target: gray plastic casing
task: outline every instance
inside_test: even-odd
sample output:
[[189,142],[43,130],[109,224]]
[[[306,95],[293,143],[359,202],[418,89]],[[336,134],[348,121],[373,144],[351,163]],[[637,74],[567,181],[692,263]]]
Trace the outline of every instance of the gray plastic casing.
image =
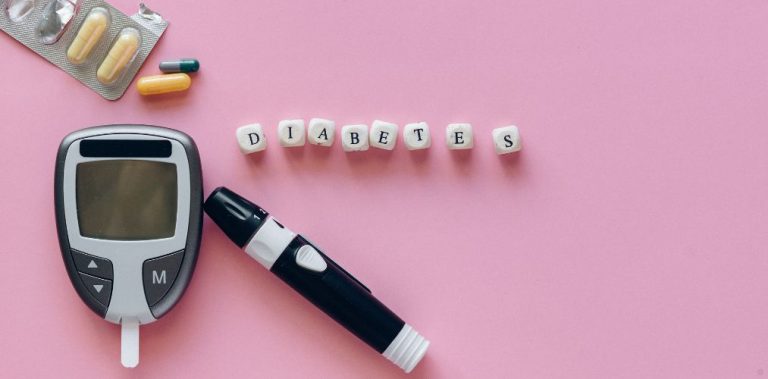
[[[142,324],[153,322],[168,312],[182,296],[192,277],[198,254],[202,229],[202,177],[199,156],[195,143],[188,135],[171,129],[145,125],[109,125],[87,128],[71,133],[62,140],[57,156],[55,174],[55,204],[57,228],[62,256],[71,281],[80,297],[95,313],[109,321],[118,324],[124,319],[133,319]],[[178,198],[175,232],[173,237],[146,241],[115,241],[81,237],[77,217],[77,207],[75,194],[76,165],[84,161],[130,159],[160,161],[173,163],[177,166]],[[112,139],[169,140],[172,145],[171,157],[165,158],[81,157],[78,146],[83,139]],[[177,276],[165,296],[157,303],[150,307],[146,300],[142,278],[142,267],[146,260],[172,253],[184,249],[184,256]],[[103,306],[93,297],[80,278],[70,249],[74,249],[112,261],[113,271],[112,295],[108,306]]]

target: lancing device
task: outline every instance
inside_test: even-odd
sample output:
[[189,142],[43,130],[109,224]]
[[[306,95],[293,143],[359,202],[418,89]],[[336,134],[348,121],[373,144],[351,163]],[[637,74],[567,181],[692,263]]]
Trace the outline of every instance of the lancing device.
[[411,372],[426,353],[429,342],[373,296],[368,288],[332,260],[306,239],[281,225],[263,209],[224,187],[219,187],[211,193],[204,205],[204,210],[235,244],[311,302],[389,360],[407,372]]

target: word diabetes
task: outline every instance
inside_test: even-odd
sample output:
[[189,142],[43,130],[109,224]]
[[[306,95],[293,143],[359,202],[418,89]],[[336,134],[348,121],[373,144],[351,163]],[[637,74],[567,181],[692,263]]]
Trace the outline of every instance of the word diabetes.
[[[387,150],[393,150],[398,140],[398,124],[377,120],[370,125],[356,124],[345,125],[341,128],[340,137],[342,148],[345,152],[355,152],[366,151],[371,147]],[[284,147],[300,147],[308,143],[319,146],[330,147],[334,144],[336,131],[335,121],[313,117],[306,126],[304,120],[298,119],[280,121],[277,127],[277,133],[280,145]],[[267,139],[261,124],[255,123],[239,127],[235,134],[241,150],[245,155],[265,150],[267,146]],[[407,150],[417,150],[431,148],[432,138],[429,125],[425,122],[408,123],[403,127],[402,140]],[[471,123],[451,123],[445,127],[445,142],[447,147],[453,150],[470,149],[474,148],[474,133]],[[492,129],[491,136],[497,154],[507,154],[520,151],[522,147],[519,131],[516,126],[511,125]]]

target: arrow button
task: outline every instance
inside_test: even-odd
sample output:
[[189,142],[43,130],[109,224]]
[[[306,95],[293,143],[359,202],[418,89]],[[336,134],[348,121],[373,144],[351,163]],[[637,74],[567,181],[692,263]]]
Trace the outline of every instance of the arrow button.
[[80,278],[88,291],[99,303],[106,307],[109,305],[111,294],[111,290],[112,282],[104,279],[83,273],[79,273]]
[[113,272],[112,263],[107,259],[87,254],[83,252],[72,249],[71,252],[77,271],[105,279],[112,280],[113,278]]

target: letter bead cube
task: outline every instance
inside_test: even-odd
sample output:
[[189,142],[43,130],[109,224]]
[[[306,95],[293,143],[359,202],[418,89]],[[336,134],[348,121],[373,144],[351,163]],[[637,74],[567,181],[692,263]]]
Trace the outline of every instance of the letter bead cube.
[[341,139],[343,151],[347,152],[364,151],[368,150],[369,146],[368,128],[367,125],[359,124],[354,125],[344,125],[341,132]]
[[448,125],[446,129],[446,141],[448,148],[453,150],[462,149],[470,149],[474,147],[473,138],[473,133],[471,124],[465,123],[454,123]]
[[305,145],[306,139],[306,134],[304,120],[299,119],[295,120],[283,120],[278,123],[278,136],[280,141],[280,145],[284,147],[296,147]]
[[237,139],[240,149],[243,154],[248,154],[264,150],[267,146],[266,138],[261,125],[257,123],[253,124],[245,125],[237,129],[236,134]]
[[397,133],[398,129],[397,125],[392,123],[377,120],[372,123],[369,135],[370,137],[370,145],[374,147],[386,150],[393,150],[395,146],[397,138]]
[[309,121],[307,133],[307,137],[310,144],[329,147],[333,145],[335,136],[335,125],[334,121],[318,118],[314,118]]
[[495,149],[498,154],[507,154],[520,151],[522,147],[518,128],[513,125],[493,129],[492,133]]
[[431,145],[431,136],[428,124],[425,122],[420,122],[416,123],[409,123],[404,126],[403,135],[403,142],[408,150],[416,150],[429,148]]

